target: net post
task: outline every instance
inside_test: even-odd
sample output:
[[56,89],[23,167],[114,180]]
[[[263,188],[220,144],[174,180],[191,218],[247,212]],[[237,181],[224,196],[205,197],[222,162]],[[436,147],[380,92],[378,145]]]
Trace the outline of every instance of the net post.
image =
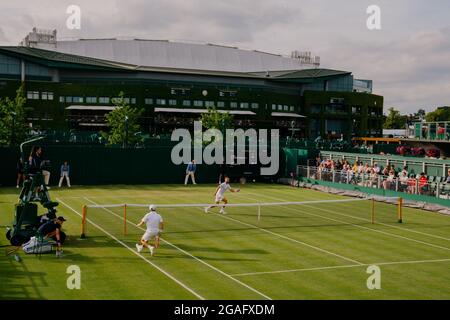
[[123,215],[124,222],[123,231],[124,235],[127,235],[127,204],[124,204]]
[[375,200],[372,196],[371,203],[371,223],[374,224],[375,224]]
[[81,233],[80,238],[83,239],[87,236],[85,235],[86,229],[86,223],[87,207],[88,206],[84,205],[82,207],[82,214],[81,229]]
[[402,223],[403,221],[403,214],[402,210],[403,206],[403,200],[400,196],[398,199],[398,205],[397,209],[398,213],[398,223]]

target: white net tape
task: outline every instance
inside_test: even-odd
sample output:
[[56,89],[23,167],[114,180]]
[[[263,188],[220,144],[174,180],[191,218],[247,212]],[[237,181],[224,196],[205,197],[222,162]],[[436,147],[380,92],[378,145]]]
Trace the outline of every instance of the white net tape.
[[[320,204],[331,203],[340,203],[351,202],[364,201],[371,200],[382,201],[381,198],[384,200],[398,200],[398,197],[381,197],[372,197],[356,198],[349,199],[325,200],[304,201],[298,202],[268,202],[246,203],[240,203],[226,204],[226,207],[249,207],[272,206],[279,206],[302,205]],[[151,204],[142,204],[123,203],[119,204],[89,204],[85,207],[92,208],[107,208],[122,207],[126,205],[128,207],[147,207]],[[210,203],[204,204],[187,203],[181,204],[165,204],[151,203],[160,208],[166,208],[189,207],[206,207],[214,205]],[[224,206],[221,203],[220,206]]]

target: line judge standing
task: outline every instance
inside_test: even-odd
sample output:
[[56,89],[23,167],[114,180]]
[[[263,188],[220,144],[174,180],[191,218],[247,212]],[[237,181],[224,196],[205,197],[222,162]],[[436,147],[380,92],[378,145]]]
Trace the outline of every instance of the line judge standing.
[[193,184],[196,185],[195,178],[196,165],[195,160],[191,160],[193,161],[189,162],[186,169],[185,184],[186,186],[188,183],[189,177],[191,177],[192,181]]

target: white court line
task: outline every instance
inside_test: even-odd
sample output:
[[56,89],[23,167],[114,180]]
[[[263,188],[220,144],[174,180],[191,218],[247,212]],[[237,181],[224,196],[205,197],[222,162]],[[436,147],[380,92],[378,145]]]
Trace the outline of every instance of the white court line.
[[360,265],[355,264],[353,265],[346,265],[323,267],[292,269],[273,271],[259,272],[249,273],[233,274],[234,277],[260,275],[271,274],[290,273],[310,271],[317,271],[335,269],[351,268],[369,266],[374,265],[379,266],[390,265],[413,264],[438,263],[436,262],[450,262],[450,258],[448,259],[424,260],[403,261],[393,262],[387,262],[375,263]]
[[[376,224],[386,226],[413,233],[415,233],[431,237],[448,241],[450,241],[450,238],[448,238],[423,232],[415,230],[413,230],[398,226],[379,222],[376,222]],[[336,212],[336,214],[343,216],[349,217],[360,220],[368,222],[372,222],[370,221],[372,220],[359,217],[356,217]],[[265,196],[274,199],[281,200],[281,198],[269,196]],[[252,193],[251,194],[256,196],[256,194]],[[321,199],[317,199],[318,202]]]
[[343,256],[316,246],[311,245],[307,243],[291,238],[278,233],[273,232],[269,230],[262,228],[252,224],[246,223],[241,221],[222,214],[216,214],[225,219],[239,223],[243,225],[251,227],[278,237],[286,240],[300,244],[313,249],[342,259],[351,262],[355,263],[359,265],[364,265],[363,263],[353,259]]
[[[152,262],[120,240],[108,232],[98,225],[93,222],[89,219],[85,219],[95,227],[110,237],[130,251],[138,256],[146,262],[162,273],[175,282],[195,296],[201,300],[205,300],[205,298],[186,285],[166,271],[161,268]],[[76,214],[81,217],[83,216],[74,209],[68,205],[59,198],[56,198],[58,202],[62,203],[65,206],[71,210]]]
[[[176,249],[188,256],[205,265],[215,271],[223,275],[237,283],[265,298],[265,299],[272,300],[270,297],[250,286],[237,279],[221,270],[206,262],[195,256],[183,249],[182,249],[168,241],[160,238],[163,242]],[[123,220],[123,218],[107,208],[102,208],[106,211],[110,213],[115,216],[121,220]],[[145,229],[138,227],[133,223],[127,220],[127,224],[128,223],[141,230],[145,231]],[[85,196],[84,199],[96,205],[99,205]]]
[[[336,219],[331,218],[324,216],[297,209],[291,208],[285,208],[292,211],[298,214],[302,213],[308,215],[313,216],[332,221],[341,223],[345,225],[350,225],[358,228],[367,230],[385,235],[402,239],[418,243],[432,247],[445,250],[450,252],[450,248],[437,245],[423,241],[391,233],[355,224]],[[303,205],[303,207],[306,207],[334,214],[339,214],[337,212],[317,207],[307,205]],[[265,196],[275,199],[280,199],[270,196]],[[254,198],[245,197],[248,199],[252,199]],[[251,193],[254,195],[256,194]]]

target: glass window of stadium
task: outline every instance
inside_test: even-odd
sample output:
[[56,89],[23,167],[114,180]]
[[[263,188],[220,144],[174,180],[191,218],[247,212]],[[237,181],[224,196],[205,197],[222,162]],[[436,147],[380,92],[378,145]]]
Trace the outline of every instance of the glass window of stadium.
[[183,100],[182,105],[185,107],[190,107],[191,105],[191,101],[189,100]]
[[203,101],[201,100],[194,100],[194,106],[199,107],[203,107]]
[[100,97],[99,100],[100,103],[104,103],[109,104],[110,100],[110,98],[108,97]]
[[259,108],[259,104],[257,103],[251,103],[251,108],[254,109],[258,109]]
[[88,96],[90,97],[86,97],[86,103],[97,103],[97,97],[96,97]]
[[151,98],[145,98],[144,101],[145,104],[148,105],[152,105],[153,103],[153,99]]
[[225,102],[223,101],[218,101],[217,104],[218,107],[221,108],[225,107]]
[[238,105],[237,102],[230,102],[230,107],[233,108],[237,108]]
[[172,106],[176,106],[177,105],[177,101],[174,99],[170,99],[169,101],[169,105]]
[[166,100],[164,99],[157,99],[156,102],[157,105],[164,105],[162,106],[166,105]]
[[28,91],[27,94],[27,99],[34,100],[38,100],[39,98],[39,92],[37,91]]
[[41,99],[44,100],[53,100],[53,92],[42,92],[41,95]]
[[208,107],[214,107],[215,106],[214,101],[205,101],[205,106]]
[[272,110],[277,110],[277,108],[276,104],[272,104]]
[[249,105],[249,103],[245,102],[241,102],[240,104],[240,108],[243,109],[248,109]]

